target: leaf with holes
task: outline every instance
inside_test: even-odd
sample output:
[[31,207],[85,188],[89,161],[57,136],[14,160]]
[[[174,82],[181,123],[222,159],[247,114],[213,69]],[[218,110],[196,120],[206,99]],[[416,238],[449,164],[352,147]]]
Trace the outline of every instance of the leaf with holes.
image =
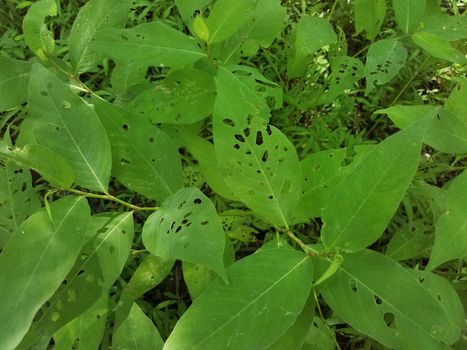
[[112,339],[112,349],[119,350],[135,349],[144,350],[162,350],[164,343],[157,329],[151,320],[151,319],[146,316],[137,303],[132,303],[131,300],[121,300],[120,303],[124,302],[117,311],[117,316]]
[[175,0],[176,6],[182,18],[187,25],[191,26],[194,18],[200,13],[202,14],[204,8],[208,5],[214,1],[212,0]]
[[322,218],[325,223],[321,231],[321,237],[327,250],[340,249],[351,252],[356,252],[372,244],[380,237],[396,210],[416,172],[419,163],[423,134],[429,121],[424,119],[410,127],[391,136],[386,139],[367,153],[346,173],[344,178],[335,189],[322,211]]
[[355,28],[357,33],[366,32],[366,36],[369,40],[373,41],[379,32],[382,24],[386,15],[386,0],[356,0],[354,5]]
[[26,169],[17,165],[10,160],[0,162],[0,249],[4,247],[10,236],[14,234],[26,218],[38,210],[41,206],[37,190],[32,187],[32,182],[31,173]]
[[2,140],[0,140],[0,158],[4,158],[12,160],[24,166],[32,169],[36,171],[46,180],[50,182],[53,186],[65,188],[70,188],[74,180],[74,173],[69,163],[61,156],[55,152],[40,145],[33,144],[21,148],[17,147],[10,147]]
[[215,83],[212,74],[193,68],[188,68],[176,71],[157,85],[153,85],[130,102],[124,105],[126,109],[149,119],[154,123],[190,124],[203,119],[211,114],[213,109],[216,93]]
[[331,64],[332,73],[331,82],[329,89],[324,97],[324,103],[331,103],[342,93],[346,90],[349,90],[355,87],[355,83],[359,81],[364,75],[364,67],[360,60],[347,56],[341,56],[333,60]]
[[117,106],[99,99],[94,99],[95,108],[109,136],[112,140],[113,175],[122,183],[130,189],[138,192],[151,199],[162,200],[174,193],[183,186],[181,161],[175,144],[167,134],[146,119],[134,117],[128,112]]
[[[445,281],[436,276],[426,273],[422,274],[419,280],[412,270],[405,269],[394,261],[376,252],[366,250],[356,254],[345,254],[343,263],[333,277],[322,284],[319,288],[324,299],[336,315],[357,330],[375,339],[386,347],[398,349],[444,349],[446,344],[453,344],[459,339],[461,327],[463,326],[463,317],[459,317],[459,313],[463,314],[462,308],[453,308],[452,305],[459,305],[458,297],[452,287]],[[425,280],[430,280],[430,284],[420,283]]]
[[112,71],[110,82],[114,91],[120,95],[117,96],[121,99],[130,88],[136,85],[141,84],[145,82],[145,76],[147,71],[147,67],[141,66],[134,62],[117,61],[113,70]]
[[96,222],[100,227],[95,238],[85,245],[81,251],[80,257],[76,261],[65,281],[49,301],[50,306],[44,310],[40,321],[36,322],[24,341],[24,346],[36,343],[47,344],[54,333],[76,317],[80,315],[93,305],[100,298],[105,295],[121,273],[128,257],[133,240],[134,232],[132,211],[122,214],[114,213],[92,217],[91,223]]
[[57,16],[57,8],[55,0],[39,0],[32,5],[25,16],[23,20],[22,26],[24,38],[28,46],[34,54],[38,56],[41,60],[46,61],[51,54],[54,48],[54,42],[53,33],[48,30],[47,26],[44,22],[45,18],[49,16]]
[[[218,279],[211,283],[207,290],[195,300],[191,307],[185,312],[166,342],[165,349],[177,350],[186,349],[198,350],[203,349],[263,349],[273,344],[295,321],[304,307],[310,292],[313,275],[313,266],[309,258],[302,253],[290,248],[269,246],[268,249],[262,249],[232,265],[227,270],[229,285],[225,284],[222,280]],[[260,336],[247,336],[253,328]]]
[[126,0],[90,0],[80,10],[72,26],[69,38],[69,51],[71,60],[74,68],[77,73],[85,72],[93,68],[101,60],[94,51],[90,49],[90,44],[94,38],[97,32],[106,29],[115,29],[123,27],[126,23],[131,2]]
[[64,83],[56,76],[38,64],[34,64],[31,76],[28,101],[33,132],[37,143],[46,147],[57,153],[68,161],[74,170],[76,184],[94,190],[106,192],[110,176],[111,166],[111,154],[109,141],[104,128],[94,110],[77,95],[73,93],[68,84]]
[[451,44],[445,39],[441,37],[431,33],[425,32],[418,32],[410,36],[415,44],[423,49],[431,55],[438,58],[454,63],[463,64],[467,64],[467,59],[465,54],[451,46]]
[[300,164],[295,149],[288,139],[280,131],[274,127],[267,125],[263,119],[258,117],[240,118],[221,109],[216,109],[214,121],[214,140],[217,159],[221,162],[225,172],[225,181],[235,195],[257,213],[275,225],[286,226],[291,222],[291,217],[298,204],[301,188]]
[[98,349],[104,335],[108,311],[108,304],[109,300],[108,295],[104,295],[85,312],[70,322],[55,333],[53,337],[55,350],[84,349]]
[[450,260],[463,257],[467,255],[467,204],[466,200],[467,196],[467,170],[455,178],[450,185],[447,191],[446,200],[446,211],[439,218],[436,224],[435,241],[427,269],[433,269],[441,264]]
[[52,295],[71,269],[80,252],[90,216],[90,209],[85,198],[66,197],[55,202],[50,205],[50,214],[45,210],[39,211],[22,223],[16,234],[12,236],[0,254],[0,317],[0,349],[15,349],[30,327],[36,313],[39,309]]
[[0,96],[3,96],[0,100],[0,113],[18,106],[27,101],[28,86],[31,68],[31,63],[2,56],[0,56]]
[[227,0],[218,0],[211,10],[209,16],[206,21],[206,23],[210,33],[209,44],[214,44],[227,39],[244,25],[252,15],[255,8],[256,2],[249,0],[239,0],[235,1]]
[[159,20],[149,23],[144,23],[132,28],[115,30],[103,30],[97,33],[90,47],[98,53],[116,60],[126,62],[137,64],[144,67],[153,66],[165,66],[175,68],[180,68],[192,64],[207,55],[197,46],[196,41]]
[[149,217],[143,228],[143,242],[148,251],[157,256],[167,259],[178,259],[189,262],[202,264],[207,266],[225,279],[225,271],[223,259],[225,243],[225,234],[215,208],[210,199],[196,188],[184,188],[165,200],[160,209]]
[[292,53],[289,57],[287,64],[287,72],[289,78],[296,78],[304,75],[310,60],[312,54],[327,45],[334,44],[337,40],[337,36],[333,30],[332,26],[327,19],[313,16],[302,16],[295,28]]
[[395,17],[397,23],[400,29],[406,34],[410,33],[416,30],[419,26],[424,17],[426,6],[426,0],[392,0]]
[[384,39],[376,42],[371,45],[368,51],[365,68],[365,74],[367,85],[365,91],[365,95],[368,95],[375,87],[375,85],[383,85],[391,81],[398,73],[405,63],[407,56],[407,51],[400,41],[393,39]]

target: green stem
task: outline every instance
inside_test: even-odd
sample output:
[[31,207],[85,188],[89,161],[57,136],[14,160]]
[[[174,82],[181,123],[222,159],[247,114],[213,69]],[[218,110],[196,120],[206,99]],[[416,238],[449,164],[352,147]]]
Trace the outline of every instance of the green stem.
[[322,256],[323,254],[312,248],[308,246],[293,233],[290,229],[285,229],[287,230],[283,230],[293,241],[297,243],[302,250],[309,256]]
[[159,209],[159,207],[142,207],[129,203],[109,194],[98,194],[86,192],[74,189],[64,189],[62,190],[66,191],[82,196],[89,198],[91,198],[107,200],[116,202],[133,210],[138,211],[155,211]]

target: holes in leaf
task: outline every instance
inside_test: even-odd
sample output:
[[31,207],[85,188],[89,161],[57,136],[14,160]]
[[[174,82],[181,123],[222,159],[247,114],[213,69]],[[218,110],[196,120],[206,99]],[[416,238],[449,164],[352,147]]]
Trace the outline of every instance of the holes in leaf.
[[208,223],[209,225],[209,221],[202,221],[201,224],[203,226],[207,225]]
[[25,192],[27,188],[27,185],[24,181],[22,184],[21,191],[24,192]]
[[56,132],[60,132],[60,127],[58,126],[55,127]]
[[234,127],[235,125],[234,121],[230,119],[226,118],[227,119],[223,119],[224,124],[230,126],[230,127]]
[[120,162],[122,166],[124,166],[130,164],[130,161],[124,158],[121,158]]
[[149,140],[150,143],[154,143],[155,140],[154,137],[150,137]]
[[243,131],[244,135],[247,137],[249,137],[250,133],[251,128],[250,130],[250,128],[245,128]]
[[77,274],[77,276],[79,276],[85,273],[85,270],[84,269],[80,269]]
[[268,124],[266,128],[266,131],[269,136],[272,135],[272,130],[269,124]]
[[393,313],[387,312],[389,313],[385,313],[383,317],[385,323],[388,328],[392,328],[394,329],[396,328],[395,323],[395,317]]
[[183,208],[183,205],[184,207],[187,201],[185,200],[181,202],[178,206],[178,208],[179,210]]
[[272,200],[274,198],[273,195],[269,195],[268,198],[270,200]]
[[128,123],[127,125],[126,123],[122,125],[122,129],[125,131],[128,131],[129,130]]
[[261,160],[264,162],[267,162],[269,155],[268,156],[268,152],[266,149],[263,153]]
[[175,233],[177,233],[181,231],[182,227],[183,226],[178,226],[175,231]]
[[194,200],[194,204],[197,204],[198,205],[202,203],[202,200],[199,198],[195,198]]
[[351,290],[355,293],[359,292],[358,291],[358,285],[356,281],[355,280],[351,280],[349,283],[349,286]]
[[236,139],[241,142],[243,143],[245,142],[245,138],[241,135],[240,134],[236,134],[234,135],[235,139]]
[[235,144],[233,147],[233,148],[238,150],[239,148],[240,150],[240,145],[239,144]]
[[381,305],[382,303],[381,297],[380,299],[377,295],[374,295],[374,300],[377,305]]
[[41,91],[40,94],[41,95],[45,97],[49,95],[47,91]]
[[256,142],[255,140],[256,145],[262,145],[263,143],[263,136],[261,131],[259,130],[258,129],[256,136]]

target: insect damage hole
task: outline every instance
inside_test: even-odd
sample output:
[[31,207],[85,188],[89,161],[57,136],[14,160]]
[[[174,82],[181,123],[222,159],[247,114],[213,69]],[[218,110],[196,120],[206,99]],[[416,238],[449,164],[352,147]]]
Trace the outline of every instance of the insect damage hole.
[[263,144],[263,136],[261,131],[259,131],[261,130],[257,131],[256,138],[256,142],[255,142],[258,146]]

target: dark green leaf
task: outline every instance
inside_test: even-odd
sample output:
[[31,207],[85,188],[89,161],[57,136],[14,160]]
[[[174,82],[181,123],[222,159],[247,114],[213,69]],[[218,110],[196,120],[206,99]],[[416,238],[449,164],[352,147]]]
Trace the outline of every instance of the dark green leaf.
[[398,25],[401,30],[406,34],[413,32],[417,29],[421,22],[424,17],[426,6],[426,0],[392,0],[395,14],[395,18]]
[[385,17],[386,13],[386,0],[356,0],[354,4],[355,24],[356,32],[359,33],[365,30],[367,39],[372,41],[378,34]]

